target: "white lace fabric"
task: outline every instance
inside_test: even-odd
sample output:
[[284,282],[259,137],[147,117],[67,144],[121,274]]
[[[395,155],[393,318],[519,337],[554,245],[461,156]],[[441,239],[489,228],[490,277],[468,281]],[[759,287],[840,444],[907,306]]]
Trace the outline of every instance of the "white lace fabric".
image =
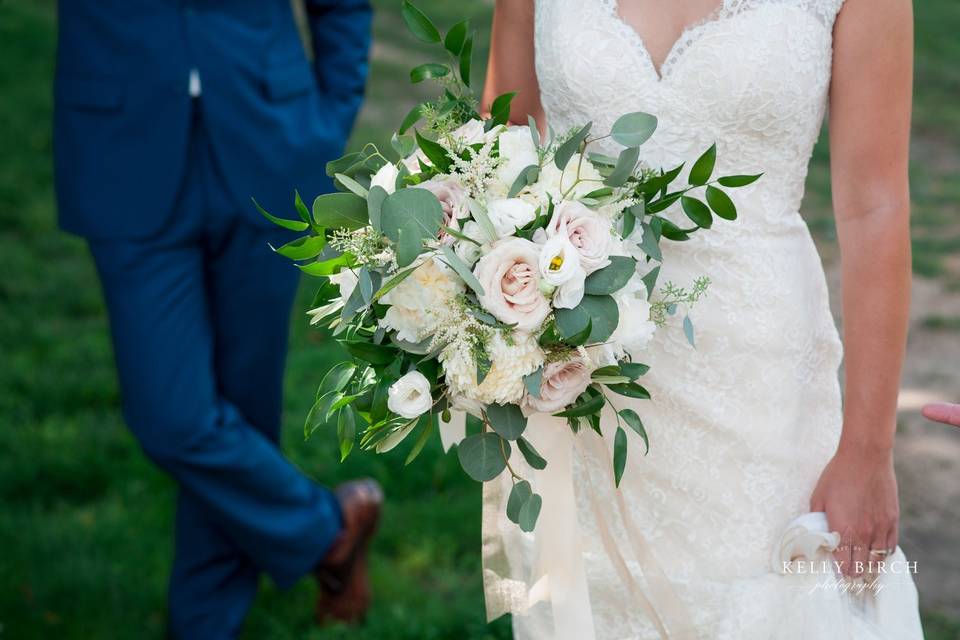
[[[616,0],[536,0],[536,67],[547,120],[559,133],[592,120],[594,132],[608,132],[617,116],[637,110],[656,114],[661,126],[640,151],[650,166],[688,165],[713,143],[718,147],[717,175],[764,173],[756,184],[731,192],[740,210],[738,221],[722,221],[685,243],[663,242],[665,264],[659,280],[687,287],[698,275],[712,278],[707,295],[692,311],[698,347],[690,347],[678,326],[659,331],[651,347],[635,359],[652,367],[642,383],[652,392],[651,402],[615,397],[617,408],[633,407],[641,416],[652,441],[649,456],[631,433],[628,465],[620,490],[629,517],[670,582],[696,631],[689,637],[746,640],[921,638],[915,600],[888,604],[887,618],[902,622],[879,629],[855,598],[834,589],[809,598],[802,584],[770,572],[770,555],[787,524],[808,510],[808,500],[821,471],[835,449],[841,428],[841,399],[838,374],[843,349],[830,311],[824,269],[799,211],[809,160],[824,117],[831,76],[833,22],[844,0],[724,0],[712,16],[686,29],[658,72],[637,31],[620,17]],[[531,597],[529,606],[513,607],[516,639],[586,637],[568,634],[575,627],[598,640],[622,640],[661,637],[623,583],[601,539],[606,526],[619,547],[630,550],[632,543],[611,482],[598,482],[608,471],[616,422],[607,415],[603,447],[574,440],[598,437],[588,429],[573,437],[563,420],[544,417],[532,419],[528,432],[539,448],[567,447],[572,475],[574,527],[559,534],[540,525],[534,534],[521,534],[502,514],[496,528],[507,568],[490,584],[530,586],[552,570],[584,573],[580,590],[570,589],[562,609]],[[624,554],[638,584],[648,586],[642,564]],[[546,554],[543,542],[568,549],[576,562]],[[669,211],[667,216],[688,227],[681,211]],[[600,150],[616,154],[617,146],[606,140]],[[556,624],[561,610],[567,635]]]

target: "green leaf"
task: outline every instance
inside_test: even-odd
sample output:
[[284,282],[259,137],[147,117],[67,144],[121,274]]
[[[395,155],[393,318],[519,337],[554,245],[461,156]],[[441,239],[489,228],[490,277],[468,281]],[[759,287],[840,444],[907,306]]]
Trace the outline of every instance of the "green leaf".
[[535,371],[523,377],[525,387],[530,396],[531,396],[539,399],[544,369],[542,365]]
[[541,456],[530,442],[521,436],[517,441],[518,448],[529,466],[536,470],[543,470],[547,465],[547,461]]
[[727,220],[735,220],[737,217],[737,210],[735,205],[731,198],[723,191],[713,186],[707,186],[705,195],[707,202],[716,215],[721,218]]
[[570,336],[562,336],[562,341],[569,346],[579,346],[587,343],[590,338],[592,331],[592,319],[588,318],[587,324],[582,330],[575,334]]
[[615,483],[618,488],[625,469],[627,455],[627,441],[626,432],[619,426],[616,432],[614,446],[613,463],[615,475]]
[[454,251],[452,247],[448,245],[441,245],[441,251],[443,254],[444,260],[477,295],[481,296],[485,295],[484,289],[470,269]]
[[525,187],[536,182],[539,176],[540,167],[532,163],[520,171],[508,192],[508,198],[513,198]]
[[474,34],[472,32],[466,39],[459,56],[459,63],[461,79],[468,88],[471,82],[472,51],[473,47]]
[[298,214],[303,221],[309,224],[311,221],[310,213],[303,201],[298,191],[295,189],[295,209],[297,210]]
[[519,406],[512,404],[501,405],[499,404],[491,404],[486,407],[486,413],[488,421],[493,430],[506,440],[515,440],[521,436],[527,425],[527,419],[523,414]]
[[339,444],[340,458],[341,463],[345,460],[351,451],[354,445],[356,432],[356,414],[353,407],[348,406],[343,408],[339,412],[337,426],[337,432]]
[[398,231],[398,240],[395,244],[395,248],[396,258],[398,266],[402,268],[410,265],[417,259],[424,249],[422,239],[418,232],[410,227],[401,227]]
[[575,309],[556,309],[555,314],[556,321],[561,336],[572,336],[582,331],[588,322],[592,322],[592,329],[587,343],[596,343],[606,341],[617,327],[619,319],[619,313],[617,305],[613,298],[609,296],[585,295],[580,304]]
[[273,223],[280,227],[294,231],[304,231],[310,227],[308,222],[289,220],[276,217],[264,210],[255,199],[252,198],[253,203],[261,215]]
[[325,425],[327,421],[327,415],[329,408],[338,395],[338,392],[332,391],[319,397],[311,408],[305,421],[304,428],[304,435],[305,439],[309,438],[317,429]]
[[719,178],[718,182],[721,186],[729,188],[737,188],[749,185],[758,180],[763,174],[757,174],[755,175],[743,175],[727,176]]
[[521,509],[531,497],[533,493],[530,483],[525,480],[514,483],[509,495],[506,510],[507,518],[516,524],[520,522],[519,518]]
[[510,92],[501,95],[495,98],[491,106],[491,119],[495,125],[505,125],[509,122],[510,114],[510,107],[513,99],[517,94],[516,92]]
[[417,39],[427,43],[436,43],[441,41],[440,34],[433,22],[420,10],[407,0],[404,0],[401,10],[401,14],[409,29]]
[[337,193],[322,194],[314,200],[312,210],[315,223],[321,227],[328,228],[353,230],[361,228],[367,225],[369,221],[366,200],[352,193]]
[[689,176],[689,184],[697,186],[702,186],[708,182],[714,170],[716,161],[716,144],[714,144],[698,158],[692,167]]
[[659,262],[663,260],[662,252],[659,246],[659,242],[649,225],[643,225],[643,235],[641,241],[638,245],[643,252],[651,258]]
[[315,236],[305,236],[292,241],[278,248],[274,249],[275,252],[289,259],[297,261],[312,259],[318,256],[321,252],[326,244],[326,238],[322,235]]
[[[362,298],[365,304],[369,304],[372,300],[372,296],[375,289],[373,279],[369,270],[365,265],[358,272],[358,282],[356,288],[360,290]],[[379,274],[376,275],[379,279]]]
[[576,133],[559,147],[554,154],[554,160],[556,167],[562,171],[575,153],[579,150],[580,146],[587,137],[592,126],[592,122],[586,124]]
[[658,218],[660,222],[663,237],[674,241],[685,241],[689,240],[689,233],[696,230],[696,227],[688,230],[686,229],[682,229],[673,223],[666,219]]
[[402,135],[411,127],[422,118],[422,112],[423,104],[417,104],[411,109],[403,119],[397,133]]
[[624,287],[635,273],[637,263],[635,259],[627,256],[610,256],[611,264],[590,274],[586,279],[584,285],[585,294],[596,295],[603,295],[615,293]]
[[347,175],[337,173],[339,174],[335,174],[335,182],[339,183],[349,191],[362,198],[366,199],[368,193],[367,189]]
[[350,254],[343,254],[339,256],[328,260],[318,261],[306,264],[302,264],[295,265],[304,273],[311,276],[328,276],[338,272],[344,267],[351,265],[353,259]]
[[542,497],[534,492],[520,510],[519,519],[519,525],[522,531],[527,532],[532,532],[535,528],[540,512],[542,505]]
[[483,205],[471,198],[467,198],[468,206],[475,221],[476,220],[481,229],[490,241],[494,241],[498,238],[496,230]]
[[442,173],[448,172],[452,162],[447,149],[440,144],[424,137],[415,129],[415,136],[419,147],[434,166]]
[[648,140],[653,134],[657,127],[658,122],[655,116],[641,112],[634,112],[622,116],[616,120],[611,130],[611,135],[614,140],[625,147],[638,147]]
[[650,394],[645,388],[634,382],[615,385],[609,385],[607,388],[616,393],[624,396],[639,399],[650,399]]
[[413,447],[406,458],[404,464],[408,465],[419,456],[427,442],[435,427],[436,417],[429,413],[421,415],[419,421],[422,426],[421,432]]
[[624,409],[619,412],[620,417],[643,439],[645,446],[645,456],[649,451],[649,442],[647,433],[638,414],[633,409]]
[[689,316],[685,316],[683,323],[683,328],[685,336],[691,346],[696,347],[694,329],[693,324]]
[[381,232],[380,215],[383,202],[387,198],[388,193],[385,189],[378,185],[374,185],[370,188],[367,199],[368,218],[371,225],[377,232]]
[[712,225],[712,215],[709,208],[704,203],[697,199],[689,196],[681,196],[681,206],[687,217],[700,227],[709,229]]
[[539,149],[541,144],[539,130],[536,121],[532,115],[528,115],[528,126],[530,130],[532,141],[535,148]]
[[469,20],[465,19],[452,26],[444,39],[444,46],[446,50],[456,57],[461,53],[466,40],[468,30]]
[[602,409],[606,401],[603,395],[596,395],[591,397],[587,400],[582,402],[578,402],[566,410],[553,414],[554,416],[567,418],[586,417],[597,413]]
[[435,195],[426,189],[408,188],[399,190],[387,196],[381,205],[380,224],[383,232],[392,242],[400,242],[400,229],[406,229],[411,237],[415,237],[418,243],[422,240],[433,239],[437,237],[443,218],[442,208]]
[[509,455],[509,443],[495,433],[488,432],[469,436],[457,446],[457,455],[463,469],[473,479],[480,482],[490,481],[497,477],[506,467],[506,460]]
[[379,345],[364,341],[349,341],[345,340],[341,342],[350,354],[359,359],[377,365],[384,365],[392,363],[397,357],[398,353],[397,349],[386,345]]
[[373,296],[372,301],[377,301],[398,285],[415,271],[416,267],[412,267],[398,272],[383,284],[379,290]]
[[336,364],[327,372],[321,382],[319,389],[319,395],[324,395],[330,392],[341,392],[345,388],[356,371],[357,367],[354,363],[348,361],[344,361]]
[[639,363],[627,362],[623,362],[619,364],[619,372],[633,380],[644,375],[649,371],[650,367],[647,365]]
[[628,147],[621,152],[619,156],[613,172],[605,179],[603,184],[614,187],[619,187],[626,183],[628,179],[633,173],[639,158],[639,147]]
[[428,79],[444,77],[450,73],[450,68],[446,65],[434,63],[426,63],[413,68],[410,72],[410,78],[412,83],[418,83],[424,80]]

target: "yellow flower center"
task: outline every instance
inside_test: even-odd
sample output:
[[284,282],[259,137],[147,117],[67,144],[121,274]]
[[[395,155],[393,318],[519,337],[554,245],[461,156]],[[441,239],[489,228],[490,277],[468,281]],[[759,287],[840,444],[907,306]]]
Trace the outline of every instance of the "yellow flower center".
[[550,271],[558,271],[563,265],[564,261],[562,255],[558,255],[554,256],[550,262],[549,267]]

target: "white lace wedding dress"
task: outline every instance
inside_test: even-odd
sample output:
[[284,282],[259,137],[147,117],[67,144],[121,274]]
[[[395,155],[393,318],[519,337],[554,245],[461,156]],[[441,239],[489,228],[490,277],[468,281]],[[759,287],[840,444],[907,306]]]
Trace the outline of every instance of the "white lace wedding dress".
[[[889,588],[876,595],[853,596],[824,583],[824,576],[782,575],[771,567],[787,525],[807,511],[810,493],[836,446],[841,426],[841,400],[837,374],[843,351],[830,311],[824,269],[799,211],[809,159],[821,127],[831,78],[832,27],[843,0],[725,0],[713,15],[685,31],[658,73],[639,33],[621,18],[615,0],[536,0],[536,67],[548,122],[559,132],[592,120],[594,132],[607,132],[619,114],[641,110],[657,115],[661,126],[641,151],[650,166],[688,165],[716,141],[719,175],[763,172],[762,180],[735,193],[741,216],[734,222],[721,221],[686,243],[663,242],[665,265],[659,280],[688,285],[700,274],[713,280],[706,298],[693,308],[697,347],[693,350],[678,327],[659,331],[650,350],[637,356],[652,369],[642,381],[652,393],[652,401],[621,402],[641,414],[652,442],[648,456],[632,433],[628,466],[619,493],[610,478],[611,432],[602,440],[588,429],[574,437],[561,419],[534,419],[526,434],[552,461],[543,473],[524,468],[545,497],[541,519],[534,534],[522,534],[501,515],[505,491],[486,489],[485,528],[486,588],[491,615],[513,610],[515,638],[621,640],[662,637],[655,620],[659,615],[670,638],[774,639],[921,639],[915,591],[910,574],[885,576]],[[669,215],[689,227],[680,212]]]

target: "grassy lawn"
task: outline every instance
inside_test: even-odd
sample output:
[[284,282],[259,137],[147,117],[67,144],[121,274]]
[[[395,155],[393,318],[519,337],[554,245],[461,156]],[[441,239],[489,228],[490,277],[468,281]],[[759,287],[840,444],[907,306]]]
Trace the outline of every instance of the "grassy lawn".
[[[53,68],[56,19],[53,0],[5,0],[0,7],[0,269],[0,404],[0,638],[160,638],[164,632],[166,579],[171,556],[172,482],[147,462],[122,423],[105,315],[92,265],[83,243],[56,230],[52,190],[50,81]],[[412,468],[403,467],[404,450],[387,456],[355,455],[343,466],[338,463],[334,438],[318,437],[304,444],[301,427],[314,389],[326,367],[340,355],[335,344],[306,328],[304,318],[297,314],[287,377],[286,451],[307,473],[328,484],[359,475],[374,475],[385,485],[389,500],[373,563],[378,601],[361,629],[333,628],[318,631],[310,624],[314,587],[308,580],[282,594],[265,581],[246,628],[246,637],[259,639],[509,639],[509,621],[485,624],[480,579],[480,488],[462,474],[454,457],[442,455],[435,440]],[[955,63],[960,57],[960,6],[953,0],[927,0],[918,7],[919,43],[917,118],[918,156],[915,168],[917,269],[960,286],[960,266],[949,258],[960,250],[954,204],[960,197],[955,149],[960,139],[960,70]],[[408,68],[427,59],[404,32],[393,1],[379,0],[376,27],[377,45],[367,103],[354,139],[383,141],[416,99],[405,80]],[[810,223],[823,241],[831,240],[826,150],[820,145],[810,176]],[[490,3],[480,0],[460,1],[420,0],[446,27],[462,15],[476,16],[480,44],[487,41]],[[960,638],[960,626],[934,613],[928,617],[928,638]],[[298,309],[305,309],[312,283],[304,284]],[[938,318],[938,326],[956,327],[956,319]],[[475,60],[486,60],[485,45],[480,45]]]

